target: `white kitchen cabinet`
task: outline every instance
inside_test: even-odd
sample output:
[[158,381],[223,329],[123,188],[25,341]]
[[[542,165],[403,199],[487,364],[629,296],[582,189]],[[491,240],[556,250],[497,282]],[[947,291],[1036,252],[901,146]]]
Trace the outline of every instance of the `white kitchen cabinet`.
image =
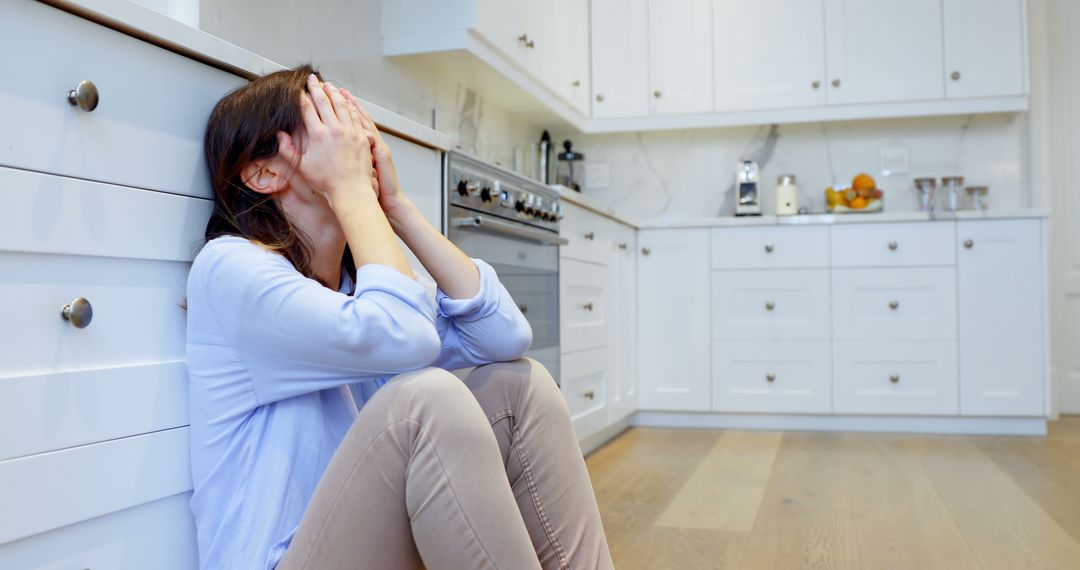
[[713,0],[713,59],[715,94],[715,108],[717,112],[821,106],[826,104],[824,0]]
[[561,341],[564,353],[574,351],[604,347],[608,344],[607,331],[609,324],[607,318],[610,289],[609,266],[583,262],[575,259],[563,258],[560,264],[560,305]]
[[714,343],[712,411],[743,413],[829,413],[831,409],[830,342],[777,342],[719,341]]
[[[553,5],[555,14],[553,23],[556,39],[554,48],[557,52],[553,58],[553,66],[551,83],[553,90],[580,112],[587,115],[590,107],[591,64],[590,59],[590,6],[588,0],[554,0]],[[544,1],[536,4],[545,5]]]
[[944,98],[942,0],[825,0],[825,22],[829,104],[874,103],[939,99]]
[[607,426],[608,417],[606,406],[606,391],[610,384],[611,371],[608,365],[608,348],[598,348],[589,350],[571,352],[562,354],[561,389],[567,402],[575,432],[580,440],[584,440]]
[[958,223],[959,318],[961,413],[965,415],[1020,416],[1041,416],[1045,414],[1045,360],[1046,326],[1044,318],[1044,273],[1041,223],[1036,220],[999,220],[995,221],[962,221]]
[[832,273],[833,299],[833,339],[847,341],[870,340],[951,340],[956,338],[957,300],[956,269],[951,267],[913,267],[909,268],[882,268],[834,269]]
[[865,341],[839,342],[834,343],[833,412],[843,414],[955,415],[959,412],[959,398],[956,341],[885,342],[874,339]]
[[638,284],[638,320],[639,407],[643,409],[681,411],[707,411],[710,406],[710,341],[709,232],[703,229],[659,229],[639,231]]
[[709,112],[713,107],[713,57],[712,0],[683,0],[676,2],[661,0],[648,0],[648,58],[651,111],[653,115],[666,115]]
[[831,332],[830,323],[830,275],[828,269],[810,270],[714,271],[712,275],[713,338],[728,340],[829,340]]
[[612,261],[609,274],[614,284],[610,287],[612,299],[609,315],[611,352],[609,356],[609,366],[613,373],[611,390],[609,394],[609,423],[619,422],[637,409],[637,361],[635,357],[639,324],[637,317],[637,242],[635,229],[612,221],[613,228]]
[[832,228],[831,245],[831,259],[834,267],[901,267],[956,266],[956,225],[950,221],[940,222],[843,224]]
[[649,114],[649,90],[648,0],[591,0],[592,89],[593,93],[592,116],[598,118],[639,117]]
[[825,226],[791,226],[781,227],[718,228],[711,231],[711,256],[713,269],[774,269],[829,268],[829,228]]
[[1026,93],[1026,73],[1027,50],[1025,30],[1026,8],[1024,0],[943,0],[944,28],[944,48],[946,83],[946,97],[961,98],[1022,95]]

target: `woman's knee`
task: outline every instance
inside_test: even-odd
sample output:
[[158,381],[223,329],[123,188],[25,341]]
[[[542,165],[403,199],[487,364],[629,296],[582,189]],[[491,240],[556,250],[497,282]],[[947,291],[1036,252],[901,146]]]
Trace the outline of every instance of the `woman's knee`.
[[485,410],[489,412],[517,408],[528,402],[543,408],[551,408],[557,411],[565,410],[566,405],[558,385],[544,365],[531,358],[523,358],[515,361],[495,363],[477,367],[468,377],[465,382]]

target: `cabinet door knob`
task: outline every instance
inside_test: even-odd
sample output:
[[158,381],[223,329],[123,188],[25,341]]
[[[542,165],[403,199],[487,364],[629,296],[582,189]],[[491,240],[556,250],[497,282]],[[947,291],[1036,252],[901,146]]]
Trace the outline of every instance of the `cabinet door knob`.
[[654,98],[658,98],[657,99],[662,97],[662,93],[660,90],[656,90],[653,92]]
[[838,78],[836,78],[832,80],[831,84],[834,88],[838,88],[841,84],[841,80]]
[[772,253],[774,250],[774,245],[770,243],[769,244],[765,244],[764,249],[765,253]]
[[518,41],[524,44],[527,44],[529,40],[528,37],[527,33],[525,33],[517,37]]
[[766,302],[765,307],[767,311],[773,311],[775,308],[775,303],[771,301],[767,301],[769,302]]
[[974,243],[972,239],[968,239],[963,242],[963,246],[967,249],[971,249],[974,247]]
[[597,102],[603,102],[604,100],[604,96],[601,94],[597,94],[595,98]]
[[821,84],[820,80],[813,80],[811,84],[812,88],[816,90],[820,88]]
[[590,390],[584,393],[584,397],[587,399],[592,400],[595,398],[595,392],[594,390]]
[[574,87],[580,87],[581,83],[580,80],[576,80],[571,83],[571,85]]
[[93,316],[93,310],[89,301],[83,297],[78,297],[69,304],[63,306],[61,312],[61,317],[79,329],[85,328],[91,323]]
[[896,251],[898,248],[898,242],[894,241],[892,241],[888,243],[888,249],[891,251]]
[[589,241],[593,241],[595,238],[595,233],[591,231],[583,235],[584,239],[585,239]]
[[651,253],[651,249],[647,247],[643,247],[642,250],[642,254],[646,256],[650,255]]
[[583,310],[591,312],[594,308],[593,302],[589,302],[582,305]]
[[893,384],[899,383],[901,377],[897,374],[891,374],[889,378],[891,383],[895,383]]
[[898,301],[894,300],[890,301],[888,305],[891,310],[897,310],[899,306],[899,305]]
[[954,81],[958,81],[961,77],[961,73],[958,71],[954,71],[950,74],[950,78]]
[[96,109],[99,103],[99,93],[95,84],[88,80],[83,80],[78,83],[76,87],[68,92],[67,99],[71,106],[76,106],[84,111],[90,112]]
[[533,49],[535,47],[535,43],[533,40],[529,40],[525,42],[525,47],[529,49]]
[[618,249],[623,250],[627,250],[628,248],[628,244],[626,243],[622,243],[618,244]]
[[776,379],[776,375],[773,373],[767,373],[766,378],[767,382],[774,382]]

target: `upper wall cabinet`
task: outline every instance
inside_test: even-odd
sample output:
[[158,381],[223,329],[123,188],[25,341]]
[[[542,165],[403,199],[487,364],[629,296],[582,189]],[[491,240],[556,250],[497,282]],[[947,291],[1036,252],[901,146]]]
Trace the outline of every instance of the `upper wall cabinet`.
[[945,53],[946,95],[950,98],[957,98],[1023,95],[1026,91],[1026,73],[1027,47],[1023,31],[1026,14],[1023,0],[944,0]]
[[644,116],[649,113],[648,89],[649,85],[648,44],[645,40],[648,34],[648,0],[591,0],[591,27],[593,98],[593,116],[597,118],[610,118]]
[[[713,0],[713,49],[715,104],[716,110],[750,110],[818,106],[826,103],[825,44],[823,17],[823,0]],[[770,41],[763,41],[761,28],[754,22],[767,23]]]
[[712,0],[681,0],[675,3],[668,0],[648,0],[648,45],[649,79],[651,90],[651,113],[661,115],[708,112],[713,108],[712,55]]

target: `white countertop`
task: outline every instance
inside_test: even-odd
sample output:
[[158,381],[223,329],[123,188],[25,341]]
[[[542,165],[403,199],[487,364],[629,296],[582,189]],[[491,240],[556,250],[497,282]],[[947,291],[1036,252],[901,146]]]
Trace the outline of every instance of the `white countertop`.
[[781,216],[769,215],[742,217],[726,216],[672,219],[638,220],[623,215],[587,196],[562,186],[554,186],[564,200],[627,225],[644,229],[677,228],[811,225],[857,223],[887,223],[989,219],[1048,218],[1050,214],[1047,209],[990,210],[981,212],[971,211],[960,211],[953,214],[942,212],[931,214],[916,211],[851,214],[829,214],[825,213],[793,216]]
[[[165,48],[249,79],[285,68],[281,65],[240,47],[129,0],[41,0],[49,4]],[[368,101],[364,100],[363,104],[380,128],[401,137],[432,148],[448,150],[452,143],[448,136]]]

